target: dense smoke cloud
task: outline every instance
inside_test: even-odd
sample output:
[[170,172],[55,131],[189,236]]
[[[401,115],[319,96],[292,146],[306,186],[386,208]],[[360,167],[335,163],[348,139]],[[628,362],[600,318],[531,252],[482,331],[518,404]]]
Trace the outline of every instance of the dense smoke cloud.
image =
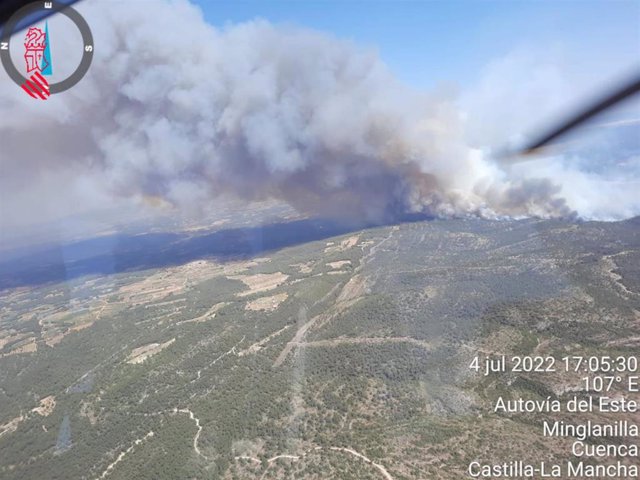
[[[357,222],[383,222],[413,211],[437,215],[570,216],[571,212],[551,179],[514,175],[490,162],[484,153],[467,145],[460,110],[449,94],[422,94],[398,83],[375,53],[321,33],[255,21],[219,30],[204,22],[198,9],[183,1],[159,2],[89,2],[78,7],[91,25],[97,45],[93,66],[83,81],[73,89],[36,105],[3,80],[0,90],[0,138],[4,167],[15,185],[17,175],[32,177],[34,172],[69,171],[71,176],[87,176],[117,197],[158,197],[182,208],[205,204],[222,193],[252,200],[279,198],[306,213],[344,217]],[[18,113],[10,119],[4,114],[10,110]]]

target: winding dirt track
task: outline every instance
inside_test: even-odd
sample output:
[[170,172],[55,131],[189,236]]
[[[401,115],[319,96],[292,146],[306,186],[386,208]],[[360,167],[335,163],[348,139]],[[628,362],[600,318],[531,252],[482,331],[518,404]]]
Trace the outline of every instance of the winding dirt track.
[[197,427],[197,431],[193,439],[193,446],[195,453],[203,458],[208,459],[208,457],[203,454],[198,447],[198,440],[200,435],[202,431],[202,427],[199,420],[190,409],[177,409],[177,408],[173,410],[176,413],[183,413],[188,414],[190,419],[195,422]]
[[[202,429],[199,418],[189,409],[178,409],[177,407],[171,410],[140,414],[143,416],[148,417],[163,415],[168,415],[187,414],[191,420],[195,422],[197,429],[197,431],[193,439],[193,446],[195,453],[203,458],[208,460],[208,457],[203,454],[198,446],[198,442]],[[134,441],[126,450],[122,451],[114,461],[110,464],[107,467],[96,480],[102,479],[111,473],[117,464],[138,445],[149,438],[154,436],[154,432],[150,431],[143,437]]]
[[393,478],[383,465],[374,462],[364,455],[350,448],[330,447],[330,450],[343,452],[348,453],[361,459],[378,469],[387,480],[393,480]]
[[624,251],[614,254],[606,255],[602,257],[602,261],[604,265],[603,268],[605,274],[613,283],[617,287],[628,296],[640,296],[640,293],[629,290],[623,282],[623,277],[614,271],[619,267],[613,257],[626,254],[631,252],[629,251]]
[[[267,460],[268,465],[261,477],[261,480],[263,479],[274,462],[281,459],[286,459],[294,461],[297,461],[312,453],[316,453],[323,450],[326,450],[345,453],[349,454],[371,465],[379,471],[386,480],[395,480],[384,466],[371,460],[370,458],[352,448],[342,447],[330,447],[326,448],[320,447],[316,447],[299,455],[283,454],[275,456]],[[256,463],[261,463],[260,459],[249,456],[243,455],[234,457],[237,460],[247,460]]]
[[123,460],[125,456],[132,452],[136,446],[140,444],[148,438],[153,437],[154,433],[155,432],[151,431],[141,438],[135,440],[126,450],[122,451],[114,461],[110,464],[106,468],[99,477],[96,477],[96,480],[102,479],[109,475],[114,469],[117,464]]

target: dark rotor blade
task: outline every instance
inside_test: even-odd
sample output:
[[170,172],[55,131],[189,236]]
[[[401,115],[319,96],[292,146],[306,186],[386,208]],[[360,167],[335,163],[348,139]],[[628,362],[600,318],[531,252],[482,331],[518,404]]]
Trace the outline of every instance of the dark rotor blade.
[[[55,0],[50,10],[44,10],[36,15],[30,16],[19,21],[13,33],[18,32],[43,19],[58,12],[68,6],[78,1],[79,0]],[[34,3],[34,0],[5,0],[0,3],[0,36],[4,25],[11,17],[15,13],[27,4]]]
[[594,116],[633,95],[640,92],[640,72],[636,72],[632,78],[623,85],[597,102],[561,124],[537,139],[524,148],[521,153],[527,154],[549,143]]

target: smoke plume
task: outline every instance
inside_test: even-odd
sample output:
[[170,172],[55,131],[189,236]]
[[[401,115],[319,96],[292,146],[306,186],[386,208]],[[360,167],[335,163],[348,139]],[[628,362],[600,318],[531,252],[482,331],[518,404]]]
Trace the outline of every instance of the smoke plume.
[[488,160],[481,151],[466,146],[461,115],[452,96],[444,93],[427,94],[410,89],[397,81],[376,53],[321,33],[258,21],[217,29],[204,22],[198,9],[185,1],[159,2],[89,2],[78,7],[92,27],[96,46],[94,62],[87,76],[74,88],[37,105],[15,92],[15,85],[3,80],[0,89],[0,111],[17,113],[0,116],[0,134],[3,162],[13,185],[34,181],[33,177],[51,171],[90,176],[95,184],[118,196],[158,197],[178,206],[204,205],[221,194],[252,200],[275,198],[284,200],[302,212],[341,217],[363,222],[390,221],[402,214],[419,212],[436,216],[465,215],[554,216],[571,214],[558,189],[549,179],[513,177]]

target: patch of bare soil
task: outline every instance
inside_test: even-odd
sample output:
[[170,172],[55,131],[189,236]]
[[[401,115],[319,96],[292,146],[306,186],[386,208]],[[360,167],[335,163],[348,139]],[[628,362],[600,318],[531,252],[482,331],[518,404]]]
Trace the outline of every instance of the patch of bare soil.
[[294,264],[290,265],[292,267],[296,267],[299,271],[299,272],[303,274],[307,274],[311,273],[313,269],[314,261],[308,261],[310,262]]
[[243,297],[271,290],[283,284],[289,277],[289,276],[280,272],[268,274],[243,275],[229,276],[228,278],[241,281],[250,289],[248,290],[237,294],[238,297]]
[[245,307],[246,310],[259,311],[273,311],[277,309],[282,302],[288,298],[288,294],[285,292],[283,293],[266,297],[261,297],[252,301],[248,302]]
[[347,265],[351,265],[351,261],[349,260],[340,260],[342,261],[337,261],[326,263],[328,264],[326,265],[335,270],[341,269],[342,267]]
[[342,240],[338,245],[333,242],[328,242],[324,251],[326,253],[332,253],[341,252],[353,247],[358,243],[360,236],[358,235],[348,237],[347,239]]
[[98,416],[96,412],[92,403],[88,401],[82,401],[80,407],[79,415],[88,419],[91,425],[95,425],[98,421]]
[[56,405],[55,396],[51,395],[40,400],[40,405],[32,409],[32,412],[36,413],[41,416],[45,417],[50,415],[53,411]]
[[24,354],[33,353],[37,352],[37,345],[35,337],[30,337],[22,341],[15,346],[9,352],[2,355],[3,356],[9,356],[19,354]]
[[12,432],[16,431],[19,425],[25,418],[22,414],[21,415],[2,425],[0,425],[0,437],[8,433],[12,433]]
[[366,293],[367,282],[366,281],[366,277],[360,274],[356,274],[349,280],[343,288],[338,297],[336,303],[350,302],[362,296]]
[[199,323],[204,322],[210,318],[214,318],[217,312],[222,308],[230,304],[227,302],[219,302],[221,303],[214,304],[208,311],[201,315],[197,317],[190,319],[177,322],[177,325],[188,323]]
[[224,275],[236,275],[240,273],[245,272],[251,268],[258,266],[261,264],[270,262],[272,260],[268,257],[262,257],[258,258],[255,258],[251,260],[243,261],[231,262],[226,264],[222,267],[222,271]]
[[57,334],[56,334],[49,337],[45,337],[45,344],[51,347],[53,347],[62,341],[62,340],[65,336],[65,334],[61,333]]
[[0,335],[7,335],[0,338],[0,350],[6,345],[12,342],[18,341],[29,336],[25,333],[20,333],[14,334],[15,330],[10,330],[7,332],[3,332]]
[[132,351],[127,360],[127,363],[132,364],[139,364],[143,362],[148,358],[160,352],[172,344],[176,340],[174,338],[166,342],[160,344],[156,343],[153,343],[139,347],[133,350]]

